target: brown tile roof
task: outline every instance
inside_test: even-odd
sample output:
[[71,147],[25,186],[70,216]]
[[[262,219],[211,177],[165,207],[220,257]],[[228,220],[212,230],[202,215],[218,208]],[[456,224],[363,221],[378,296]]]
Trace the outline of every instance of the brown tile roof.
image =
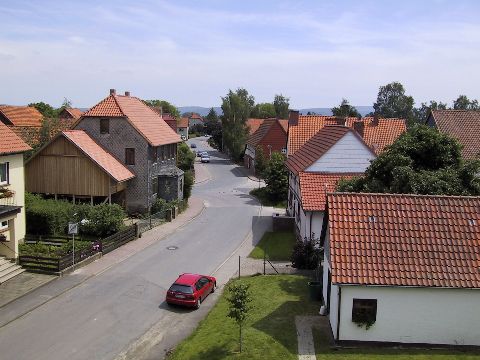
[[30,150],[32,148],[28,145],[7,126],[0,122],[0,154],[7,154],[18,153]]
[[196,113],[192,113],[190,117],[190,119],[196,119],[204,121],[203,120],[203,119],[200,115]]
[[[406,131],[406,122],[402,119],[378,119],[378,124],[376,125],[373,117],[367,117],[360,119],[353,117],[345,118],[345,125],[349,127],[353,127],[355,122],[364,122],[364,133],[363,137],[366,144],[373,149],[377,155],[387,146],[392,144],[400,135]],[[337,118],[332,116],[304,115],[300,115],[297,125],[290,125],[288,139],[288,155],[292,155],[304,144],[321,129],[327,125],[333,125],[338,124]]]
[[247,118],[246,124],[249,129],[249,135],[252,135],[260,126],[263,123],[264,119],[250,118],[248,120]]
[[83,113],[80,109],[76,108],[64,108],[63,112],[64,111],[65,111],[71,115],[74,119],[79,119],[83,114]]
[[187,128],[189,125],[189,119],[187,118],[181,118],[178,120],[177,127],[180,128]]
[[279,119],[279,122],[282,127],[287,135],[288,132],[288,120],[284,119]]
[[467,159],[472,159],[480,155],[480,111],[472,110],[435,110],[431,112],[436,125],[436,126],[442,133],[446,133],[455,138],[463,145],[462,156]]
[[110,154],[92,139],[87,133],[82,130],[68,130],[60,133],[68,139],[114,179],[118,182],[122,182],[132,178],[135,176],[132,172]]
[[335,193],[327,195],[328,216],[332,278],[333,283],[390,286],[449,287],[458,288],[480,288],[480,197],[429,196],[415,195]]
[[6,125],[20,126],[25,127],[27,126],[40,127],[42,122],[43,116],[37,109],[33,107],[23,106],[0,106],[0,120],[5,117],[6,121]]
[[274,118],[270,118],[272,119],[265,119],[260,125],[256,131],[248,137],[247,142],[247,144],[255,148],[267,134],[272,126],[273,125],[278,121],[281,127],[284,129],[279,120],[278,120]]
[[322,156],[336,143],[348,133],[350,132],[359,137],[359,139],[363,142],[359,135],[352,129],[348,127],[339,125],[329,125],[322,128],[297,151],[292,155],[287,158],[286,165],[289,170],[296,174],[304,170],[310,166]]
[[338,182],[342,179],[350,179],[356,176],[362,176],[364,173],[320,173],[300,172],[299,176],[302,207],[305,211],[324,211],[326,203],[326,193],[335,191]]
[[110,95],[85,113],[81,118],[90,117],[126,117],[132,125],[152,146],[156,146],[180,142],[180,136],[173,131],[171,127],[153,110],[140,99],[136,97],[119,95]]

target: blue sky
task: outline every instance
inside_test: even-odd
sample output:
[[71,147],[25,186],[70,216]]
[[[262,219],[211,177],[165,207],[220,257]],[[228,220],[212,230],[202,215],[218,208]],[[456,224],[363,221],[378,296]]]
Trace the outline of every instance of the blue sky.
[[449,103],[461,93],[478,99],[480,51],[480,2],[456,0],[406,1],[259,1],[122,1],[44,1],[0,0],[0,79],[0,103],[15,104],[44,101],[58,107],[65,96],[77,107],[90,107],[106,96],[111,87],[147,99],[156,98],[168,100],[176,105],[218,106],[229,89],[244,87],[260,102],[272,101],[275,94],[281,93],[289,97],[292,108],[330,107],[340,103],[342,97],[357,105],[371,105],[375,101],[379,86],[399,80],[418,103],[433,99]]

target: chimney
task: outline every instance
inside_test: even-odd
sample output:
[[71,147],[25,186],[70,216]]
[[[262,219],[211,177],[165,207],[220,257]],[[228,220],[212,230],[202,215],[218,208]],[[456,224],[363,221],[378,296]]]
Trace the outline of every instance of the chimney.
[[346,126],[346,118],[344,117],[340,117],[339,116],[335,117],[335,118],[337,125]]
[[362,121],[354,121],[353,126],[353,128],[363,139],[364,135],[364,122]]
[[125,96],[129,97],[130,95],[130,91],[125,91]]
[[114,89],[110,89],[110,95],[116,95],[116,90]]
[[378,126],[379,124],[379,116],[378,114],[374,114],[373,120],[372,123],[373,126]]
[[289,126],[292,125],[298,125],[299,117],[299,111],[295,110],[290,110],[289,113],[289,117],[288,122]]

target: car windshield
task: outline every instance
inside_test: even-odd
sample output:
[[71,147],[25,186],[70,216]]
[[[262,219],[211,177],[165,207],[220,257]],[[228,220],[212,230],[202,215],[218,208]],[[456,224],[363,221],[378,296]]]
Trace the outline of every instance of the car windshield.
[[172,291],[187,294],[193,294],[193,289],[191,286],[187,285],[173,284],[170,288],[169,290]]

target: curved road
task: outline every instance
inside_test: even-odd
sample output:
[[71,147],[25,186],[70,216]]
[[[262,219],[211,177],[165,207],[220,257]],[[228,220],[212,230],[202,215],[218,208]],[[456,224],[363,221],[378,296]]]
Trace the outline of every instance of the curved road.
[[[203,138],[189,141],[197,144],[197,149],[210,149],[211,163],[203,165],[210,174],[211,179],[195,186],[192,194],[205,200],[206,208],[198,217],[163,240],[157,242],[104,272],[87,280],[80,285],[53,298],[29,313],[0,328],[0,356],[2,360],[42,359],[58,360],[131,358],[132,351],[136,352],[135,358],[152,356],[152,349],[157,351],[154,357],[158,359],[160,346],[152,347],[161,340],[171,345],[193,328],[214,302],[214,296],[207,298],[200,311],[194,311],[168,307],[163,302],[166,290],[180,272],[213,273],[242,242],[252,229],[252,221],[259,211],[257,204],[248,194],[254,183],[242,175],[241,171],[206,145]],[[178,246],[178,251],[167,250],[167,246]]]

